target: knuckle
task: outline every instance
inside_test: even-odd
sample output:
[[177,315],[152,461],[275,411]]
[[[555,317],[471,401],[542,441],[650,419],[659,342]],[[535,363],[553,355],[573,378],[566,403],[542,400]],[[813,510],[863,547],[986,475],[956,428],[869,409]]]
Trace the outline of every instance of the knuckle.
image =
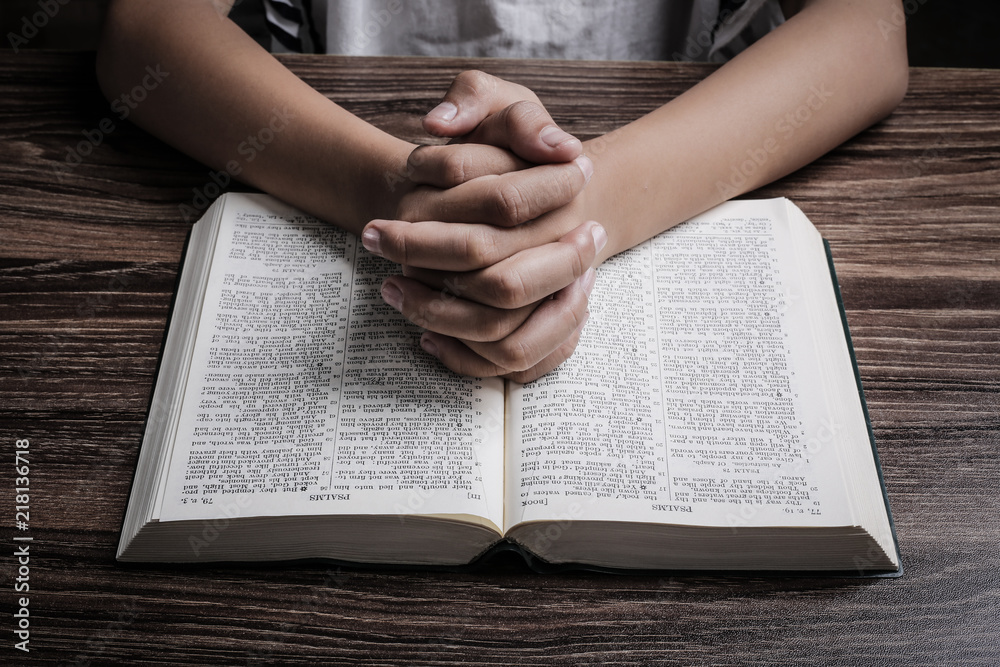
[[582,172],[576,165],[571,163],[559,171],[560,175],[556,190],[558,198],[564,203],[568,203],[570,201],[583,191],[586,184],[586,180]]
[[497,239],[491,228],[486,226],[476,225],[467,228],[467,232],[463,237],[463,247],[459,250],[472,268],[480,268],[494,264],[501,259],[501,254]]
[[489,283],[489,292],[492,297],[494,306],[502,308],[516,308],[525,304],[527,292],[527,288],[519,273],[513,270],[498,271]]
[[383,231],[382,251],[384,256],[391,261],[405,265],[409,263],[408,249],[406,239],[406,235],[390,227],[390,229]]
[[444,154],[441,166],[441,176],[447,187],[449,187],[461,184],[466,182],[468,169],[466,157],[461,149]]
[[418,207],[409,195],[405,195],[400,201],[397,206],[396,215],[396,219],[409,222],[413,222],[417,220],[416,212]]
[[553,369],[571,358],[574,353],[579,341],[579,334],[577,333],[570,339],[564,342],[552,355]]
[[523,124],[527,122],[533,122],[542,119],[548,120],[548,115],[544,108],[534,102],[525,100],[521,100],[512,104],[509,108],[507,119],[508,123],[512,123]]
[[569,312],[570,326],[575,335],[578,337],[582,326],[587,320],[589,316],[589,301],[587,295],[581,291],[578,295],[564,306]]
[[526,384],[540,377],[532,368],[528,371],[511,373],[503,375],[503,377],[517,383]]
[[443,304],[438,300],[434,300],[427,304],[424,304],[413,310],[406,313],[406,317],[415,325],[421,328],[432,331],[436,331],[436,325],[440,321],[443,308]]
[[432,329],[431,325],[432,325],[436,318],[430,316],[426,308],[420,307],[413,311],[404,314],[410,321],[412,323],[418,327],[425,329]]
[[541,101],[533,90],[522,85],[511,82],[511,83],[520,98],[525,102],[533,104],[538,107],[544,109]]
[[407,159],[407,171],[410,176],[418,169],[428,162],[433,156],[435,149],[439,148],[438,146],[428,145],[420,145],[411,151]]
[[497,362],[502,367],[511,371],[525,371],[531,368],[535,362],[532,356],[532,350],[525,344],[522,341],[506,339],[499,344],[497,348],[498,357]]
[[506,226],[513,226],[528,220],[529,204],[524,192],[515,183],[500,183],[496,188],[493,203],[497,217],[497,223]]
[[532,381],[557,368],[570,358],[574,354],[580,335],[576,334],[562,344],[552,353],[542,361],[526,370],[509,374],[504,376],[516,382],[525,383]]
[[503,314],[497,317],[485,318],[480,322],[478,333],[481,341],[500,341],[507,337],[516,327],[509,314]]
[[397,206],[396,215],[398,220],[403,220],[409,222],[416,222],[424,218],[422,211],[424,202],[428,191],[427,188],[419,186],[401,197]]
[[574,251],[571,253],[569,258],[574,278],[578,278],[584,274],[589,267],[589,262],[585,259],[589,253],[586,245],[575,244]]
[[569,359],[574,353],[579,342],[581,333],[580,331],[575,331],[574,334],[557,349],[557,354],[561,357],[562,361]]
[[395,246],[395,254],[396,258],[395,261],[400,264],[409,264],[410,260],[409,255],[409,251],[405,235],[398,235]]
[[480,95],[486,93],[494,91],[496,87],[496,81],[494,77],[480,70],[466,70],[457,75],[454,82],[459,87],[468,89],[471,93]]

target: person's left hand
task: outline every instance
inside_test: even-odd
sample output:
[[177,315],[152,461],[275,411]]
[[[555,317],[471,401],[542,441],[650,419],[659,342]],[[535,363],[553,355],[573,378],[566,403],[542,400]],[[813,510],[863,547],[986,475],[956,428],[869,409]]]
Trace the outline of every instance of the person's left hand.
[[456,372],[479,377],[498,375],[524,382],[534,379],[559,365],[572,354],[587,316],[587,299],[594,283],[595,273],[591,266],[607,239],[603,229],[597,222],[587,222],[554,242],[524,251],[481,269],[461,273],[404,266],[404,275],[387,278],[382,285],[382,298],[417,325],[427,329],[421,340],[422,347]]

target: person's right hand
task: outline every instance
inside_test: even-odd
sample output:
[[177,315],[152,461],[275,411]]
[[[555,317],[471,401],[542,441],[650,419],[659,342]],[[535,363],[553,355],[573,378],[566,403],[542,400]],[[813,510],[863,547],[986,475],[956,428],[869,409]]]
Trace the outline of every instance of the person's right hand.
[[471,143],[495,146],[507,149],[528,163],[543,164],[567,162],[582,154],[582,145],[579,139],[559,128],[536,95],[527,87],[472,69],[457,75],[441,103],[425,116],[422,122],[424,129],[432,135],[451,138],[453,142]]
[[477,71],[465,71],[456,77],[443,101],[422,119],[424,127],[432,135],[453,138],[447,146],[419,146],[410,153],[404,173],[388,175],[391,185],[405,181],[407,190],[399,197],[395,218],[412,222],[432,220],[442,222],[484,223],[507,227],[524,223],[567,204],[580,193],[592,175],[593,165],[583,153],[581,141],[559,128],[535,95],[526,87]]
[[440,146],[419,146],[410,153],[406,169],[407,182],[395,208],[395,219],[408,222],[476,223],[505,227],[512,227],[531,221],[568,204],[582,192],[594,171],[589,157],[580,154],[568,162],[532,165],[519,158],[509,150],[493,146],[467,143],[457,143]]

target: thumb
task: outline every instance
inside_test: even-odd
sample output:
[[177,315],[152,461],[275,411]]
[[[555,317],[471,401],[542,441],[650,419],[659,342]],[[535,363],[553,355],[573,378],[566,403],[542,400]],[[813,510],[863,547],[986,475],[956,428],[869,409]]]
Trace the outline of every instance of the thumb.
[[443,100],[422,119],[424,130],[435,136],[456,138],[461,142],[466,141],[487,144],[510,150],[523,159],[539,164],[571,161],[582,153],[582,146],[577,139],[559,129],[535,94],[524,86],[478,71],[473,70],[460,73],[454,80]]
[[524,87],[477,70],[463,71],[456,76],[442,101],[424,117],[422,123],[425,131],[435,136],[444,137],[459,137],[472,131],[486,118],[517,101],[527,99],[538,100],[532,92]]

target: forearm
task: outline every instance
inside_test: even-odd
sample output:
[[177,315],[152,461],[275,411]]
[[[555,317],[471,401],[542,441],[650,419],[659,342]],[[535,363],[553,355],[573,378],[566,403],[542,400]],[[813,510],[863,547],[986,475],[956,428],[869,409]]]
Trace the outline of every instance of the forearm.
[[813,0],[791,19],[690,90],[659,109],[609,135],[584,144],[596,167],[585,196],[590,195],[586,216],[603,222],[611,238],[599,260],[628,248],[723,201],[773,181],[810,162],[888,114],[906,93],[907,73],[905,38],[902,29],[883,36],[878,20],[890,22],[898,0]]
[[412,146],[381,131],[339,107],[295,76],[216,9],[211,0],[171,0],[167,2],[120,0],[112,5],[98,56],[98,78],[107,97],[113,100],[130,91],[148,75],[147,67],[159,72],[157,86],[129,111],[129,119],[160,138],[216,170],[224,170],[315,215],[356,233],[371,219],[392,213],[389,197],[385,196],[386,173],[402,173]]

